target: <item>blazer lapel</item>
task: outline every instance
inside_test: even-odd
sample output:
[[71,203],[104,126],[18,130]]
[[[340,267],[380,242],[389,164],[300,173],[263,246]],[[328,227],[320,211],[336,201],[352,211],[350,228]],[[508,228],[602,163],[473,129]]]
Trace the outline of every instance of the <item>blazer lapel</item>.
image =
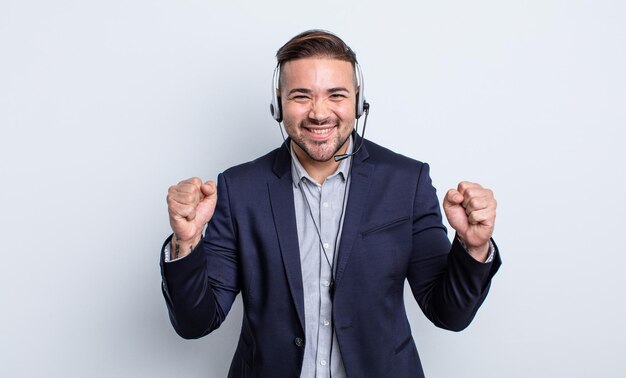
[[[293,185],[291,175],[291,157],[286,149],[281,148],[277,155],[274,165],[274,173],[278,176],[277,180],[268,183],[269,196],[284,266],[290,290],[303,331],[304,329],[304,299],[301,267],[293,191]],[[365,161],[370,157],[364,145],[360,152],[355,156],[351,174],[350,188],[339,249],[335,279],[335,284],[338,284],[342,277],[359,230],[360,220],[367,201],[370,188],[370,177],[374,166]],[[355,145],[359,144],[361,138],[357,136]]]
[[297,225],[295,217],[295,210],[293,194],[293,187],[291,175],[291,163],[289,153],[282,147],[277,155],[274,165],[274,171],[277,175],[278,179],[268,183],[269,196],[280,247],[283,262],[290,290],[303,331],[304,329],[304,299],[301,266],[298,240]]
[[[352,171],[350,175],[351,179],[348,200],[346,208],[341,239],[338,254],[338,263],[335,275],[335,285],[337,285],[342,277],[350,255],[352,251],[355,239],[358,234],[361,221],[361,217],[367,201],[371,183],[370,178],[374,166],[365,161],[370,157],[364,144],[360,152],[352,158],[355,159],[353,163]],[[360,142],[360,136],[356,140],[355,146],[358,146]]]

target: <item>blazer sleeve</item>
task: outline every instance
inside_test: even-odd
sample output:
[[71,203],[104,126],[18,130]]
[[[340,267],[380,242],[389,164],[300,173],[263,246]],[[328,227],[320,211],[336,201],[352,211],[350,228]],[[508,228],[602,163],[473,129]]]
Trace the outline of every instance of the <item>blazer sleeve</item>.
[[[238,258],[236,236],[230,209],[230,200],[226,180],[222,174],[218,178],[218,200],[214,214],[207,227],[205,235],[197,247],[185,258],[165,263],[162,249],[161,256],[162,290],[168,309],[171,322],[177,333],[184,338],[199,338],[218,328],[226,317],[239,290],[238,269]],[[171,241],[171,235],[166,241],[164,246]]]
[[459,331],[467,327],[474,317],[478,309],[487,296],[491,280],[501,264],[500,256],[497,245],[493,261],[489,263],[478,262],[466,252],[455,236],[451,246],[443,223],[438,199],[429,174],[429,165],[423,164],[419,175],[413,208],[412,241],[412,252],[407,277],[414,296],[425,315],[437,326],[448,330]]

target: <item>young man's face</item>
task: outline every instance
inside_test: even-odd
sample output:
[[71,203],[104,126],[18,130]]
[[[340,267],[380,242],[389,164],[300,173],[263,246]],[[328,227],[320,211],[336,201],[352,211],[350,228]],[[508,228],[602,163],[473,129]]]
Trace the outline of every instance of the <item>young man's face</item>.
[[356,88],[354,69],[350,62],[326,58],[306,58],[286,62],[281,65],[281,96],[284,126],[288,134],[296,145],[294,149],[299,159],[303,162],[309,160],[320,162],[330,161],[337,154],[343,153],[347,148],[347,140],[355,124]]

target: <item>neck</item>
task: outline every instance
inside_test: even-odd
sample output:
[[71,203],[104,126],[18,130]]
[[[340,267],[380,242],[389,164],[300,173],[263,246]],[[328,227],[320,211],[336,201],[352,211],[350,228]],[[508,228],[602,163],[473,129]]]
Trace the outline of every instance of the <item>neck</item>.
[[[330,159],[326,161],[317,161],[310,158],[307,153],[296,144],[292,142],[291,145],[300,163],[310,177],[314,179],[320,185],[331,175],[337,170],[341,162],[337,162],[334,160],[334,156]],[[349,145],[349,139],[348,139],[334,155],[343,154],[346,152]]]

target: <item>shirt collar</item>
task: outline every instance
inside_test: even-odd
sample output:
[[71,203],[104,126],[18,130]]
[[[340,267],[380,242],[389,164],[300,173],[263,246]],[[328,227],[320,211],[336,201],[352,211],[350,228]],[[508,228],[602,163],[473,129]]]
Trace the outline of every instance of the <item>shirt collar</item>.
[[[299,182],[304,178],[316,184],[316,180],[312,179],[301,164],[295,153],[292,148],[289,148],[293,164],[291,165],[291,169],[292,179],[294,187],[297,187]],[[341,161],[336,171],[326,179],[334,178],[332,177],[339,175],[344,182],[348,176],[349,166],[349,161],[352,157],[341,160]],[[347,154],[351,154],[353,149],[353,137],[351,133],[348,142],[348,147],[345,153]]]

